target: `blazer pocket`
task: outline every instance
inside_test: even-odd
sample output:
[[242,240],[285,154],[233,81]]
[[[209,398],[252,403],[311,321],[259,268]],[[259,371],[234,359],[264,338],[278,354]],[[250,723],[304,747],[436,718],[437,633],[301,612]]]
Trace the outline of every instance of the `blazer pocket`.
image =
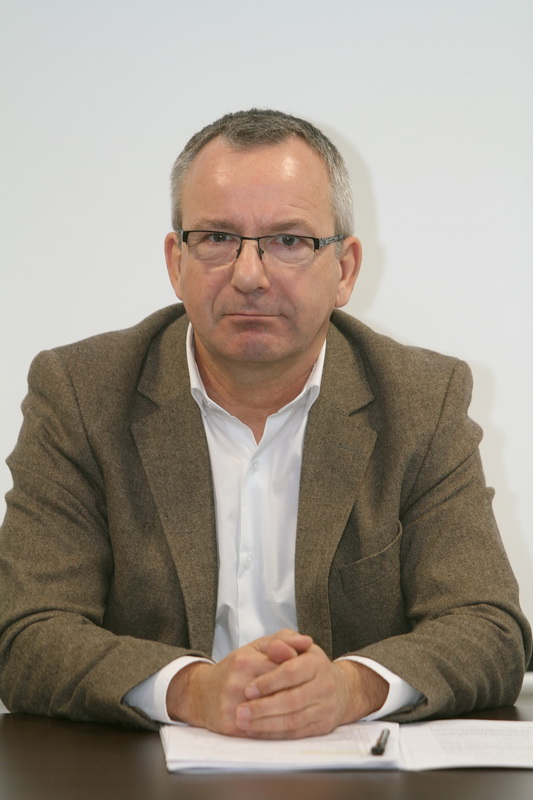
[[391,543],[385,548],[379,552],[355,562],[346,565],[339,569],[344,592],[348,593],[382,579],[391,573],[399,569],[399,557],[402,534],[402,525],[398,520],[397,534]]

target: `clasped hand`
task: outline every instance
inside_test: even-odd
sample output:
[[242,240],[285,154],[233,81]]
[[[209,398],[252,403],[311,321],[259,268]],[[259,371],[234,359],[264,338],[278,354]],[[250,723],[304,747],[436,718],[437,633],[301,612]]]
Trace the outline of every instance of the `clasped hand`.
[[284,628],[274,634],[260,638],[232,652],[218,664],[194,663],[181,670],[171,682],[167,695],[167,704],[171,718],[228,735],[261,738],[297,738],[328,733],[339,725],[356,720],[380,707],[386,698],[388,684],[374,672],[360,664],[348,661],[331,662],[324,652],[310,637]]

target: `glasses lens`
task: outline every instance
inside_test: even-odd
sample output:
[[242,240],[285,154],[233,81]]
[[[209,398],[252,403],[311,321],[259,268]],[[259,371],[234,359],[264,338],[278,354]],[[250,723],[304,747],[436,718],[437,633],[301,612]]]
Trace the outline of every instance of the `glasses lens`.
[[240,243],[240,239],[233,235],[220,232],[211,232],[193,231],[189,233],[187,244],[192,255],[198,260],[215,265],[221,265],[229,263],[234,260],[238,251]]
[[312,262],[314,255],[314,243],[312,238],[308,237],[303,237],[287,234],[280,234],[280,235],[261,238],[261,246],[270,260],[289,265],[306,265]]

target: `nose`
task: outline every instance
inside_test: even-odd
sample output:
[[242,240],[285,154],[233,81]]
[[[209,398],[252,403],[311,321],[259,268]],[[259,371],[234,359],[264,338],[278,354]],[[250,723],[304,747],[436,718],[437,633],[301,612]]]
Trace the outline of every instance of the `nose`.
[[260,249],[259,242],[251,240],[243,240],[239,253],[234,263],[231,284],[235,289],[247,294],[259,290],[267,290],[270,286],[270,280],[263,261],[260,254]]

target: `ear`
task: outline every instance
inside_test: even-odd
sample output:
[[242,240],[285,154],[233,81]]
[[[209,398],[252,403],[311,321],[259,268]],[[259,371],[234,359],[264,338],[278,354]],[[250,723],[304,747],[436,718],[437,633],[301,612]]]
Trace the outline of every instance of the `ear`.
[[343,248],[339,261],[341,274],[337,289],[335,307],[339,308],[347,304],[358,276],[362,258],[362,249],[360,241],[355,237],[348,237],[343,243]]
[[176,232],[171,232],[165,237],[164,248],[168,274],[175,293],[178,299],[182,300],[181,287],[181,262],[182,250],[179,236]]

